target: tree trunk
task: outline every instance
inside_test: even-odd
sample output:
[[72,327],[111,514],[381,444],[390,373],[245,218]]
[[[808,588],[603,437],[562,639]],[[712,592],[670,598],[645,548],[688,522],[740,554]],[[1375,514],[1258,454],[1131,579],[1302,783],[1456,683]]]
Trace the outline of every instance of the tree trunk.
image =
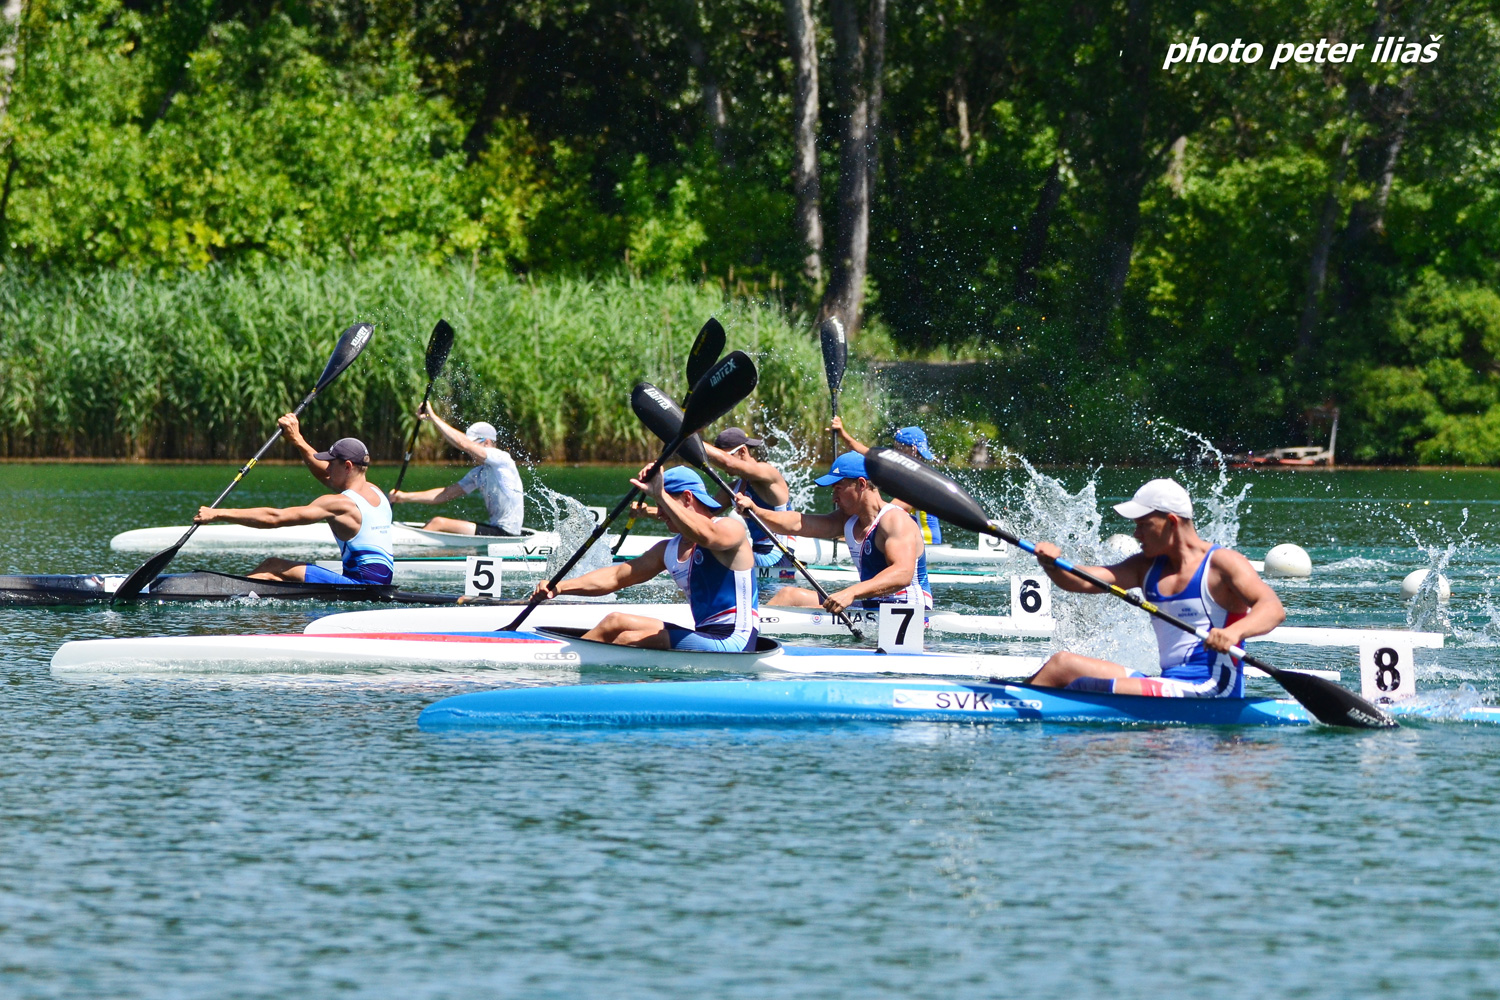
[[1051,217],[1059,201],[1062,188],[1060,172],[1061,156],[1055,158],[1038,193],[1037,200],[1029,219],[1021,254],[1016,267],[1014,286],[1016,298],[1028,304],[1034,303],[1037,291],[1036,270],[1040,267],[1046,252]]
[[1299,362],[1311,356],[1315,340],[1314,335],[1318,320],[1322,294],[1326,281],[1327,265],[1333,239],[1338,212],[1338,194],[1346,172],[1350,147],[1350,139],[1347,132],[1343,139],[1320,215],[1319,225],[1308,267],[1308,274],[1303,306],[1298,326],[1296,356]]
[[688,36],[686,45],[690,62],[697,71],[702,92],[702,100],[705,118],[710,131],[712,143],[721,164],[732,167],[732,161],[728,152],[727,112],[722,89],[709,61],[705,46],[695,27]]
[[862,28],[858,9],[852,0],[830,0],[836,51],[836,73],[843,127],[841,134],[838,225],[835,253],[830,269],[830,277],[818,318],[838,317],[851,337],[859,329],[868,261],[871,204],[876,171],[874,151],[882,90],[879,80],[871,81],[872,71],[883,71],[885,0],[871,0],[867,25]]
[[4,22],[0,26],[0,33],[3,33],[3,42],[0,42],[0,117],[5,116],[8,112],[16,71],[16,59],[19,48],[19,36],[23,5],[22,0],[4,0],[3,10],[0,15]]
[[794,144],[792,164],[792,182],[797,205],[796,218],[797,232],[807,252],[803,262],[803,277],[816,295],[823,281],[822,255],[823,237],[820,210],[821,194],[816,144],[819,113],[819,91],[815,28],[811,11],[811,0],[785,0],[789,46],[795,71],[794,116]]

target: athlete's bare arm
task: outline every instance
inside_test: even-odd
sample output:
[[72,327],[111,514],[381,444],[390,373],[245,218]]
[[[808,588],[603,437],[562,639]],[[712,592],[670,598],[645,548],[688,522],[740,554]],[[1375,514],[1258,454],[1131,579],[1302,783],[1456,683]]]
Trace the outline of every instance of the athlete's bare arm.
[[824,606],[835,612],[845,610],[856,601],[893,594],[910,585],[915,575],[917,562],[922,552],[923,546],[920,530],[911,518],[891,516],[881,519],[877,527],[874,542],[883,552],[888,564],[881,572],[867,580],[857,582],[830,595]]
[[734,497],[735,507],[741,511],[753,511],[773,533],[840,540],[843,536],[847,516],[838,511],[828,514],[806,514],[795,511],[774,511],[756,506],[747,494],[740,493]]
[[1232,613],[1246,611],[1245,617],[1221,629],[1212,629],[1205,645],[1221,653],[1240,644],[1249,637],[1266,634],[1284,622],[1286,617],[1284,606],[1275,592],[1256,572],[1244,556],[1230,549],[1220,549],[1214,554],[1209,582],[1210,593],[1219,604]]
[[341,494],[321,496],[308,505],[285,508],[260,507],[256,508],[223,508],[201,507],[193,522],[200,524],[230,523],[259,528],[269,528],[329,522],[336,537],[346,541],[358,534],[362,520],[359,509],[353,501]]
[[782,473],[772,464],[755,459],[742,448],[727,452],[705,442],[704,448],[709,461],[725,470],[733,476],[744,480],[754,488],[759,495],[775,504],[784,504],[788,502],[790,493]]
[[315,457],[316,451],[300,433],[300,422],[296,414],[288,413],[278,419],[278,426],[282,429],[284,438],[297,451],[309,470],[318,480],[326,485],[329,483],[329,462]]
[[487,457],[484,446],[469,439],[465,433],[457,429],[436,414],[429,403],[424,403],[419,407],[418,418],[430,420],[452,447],[467,454],[476,463],[484,461]]
[[664,554],[667,541],[658,543],[640,556],[626,562],[605,566],[571,579],[561,581],[555,589],[547,589],[548,580],[539,581],[535,589],[535,593],[544,593],[548,599],[563,594],[571,594],[583,596],[603,596],[649,580],[665,571]]
[[[1078,568],[1102,580],[1107,584],[1114,584],[1128,590],[1142,585],[1145,574],[1153,561],[1140,553],[1112,566],[1083,566]],[[1054,543],[1040,541],[1036,546],[1038,562],[1051,581],[1062,590],[1077,593],[1102,593],[1106,591],[1056,566],[1053,560],[1062,556],[1061,550]]]
[[846,445],[853,451],[860,454],[866,454],[869,450],[869,446],[855,439],[845,428],[841,416],[833,416],[830,425],[826,430],[838,433]]
[[435,505],[442,504],[466,495],[461,487],[457,484],[452,484],[446,487],[434,488],[424,491],[410,492],[393,490],[388,496],[391,503],[415,503]]

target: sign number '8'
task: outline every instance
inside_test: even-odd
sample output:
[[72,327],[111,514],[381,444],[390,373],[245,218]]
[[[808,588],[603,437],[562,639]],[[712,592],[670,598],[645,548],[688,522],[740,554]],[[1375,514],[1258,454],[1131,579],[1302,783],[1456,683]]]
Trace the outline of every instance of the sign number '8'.
[[1394,692],[1401,686],[1401,673],[1398,667],[1400,663],[1400,657],[1396,650],[1390,647],[1381,647],[1374,652],[1374,664],[1376,668],[1375,684],[1382,692]]

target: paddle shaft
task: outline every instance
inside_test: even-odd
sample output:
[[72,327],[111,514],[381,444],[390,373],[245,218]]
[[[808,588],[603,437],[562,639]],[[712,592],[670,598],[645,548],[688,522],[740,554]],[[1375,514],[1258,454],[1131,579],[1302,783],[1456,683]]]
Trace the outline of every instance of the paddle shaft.
[[[766,534],[772,542],[805,578],[817,595],[821,603],[825,604],[829,599],[829,593],[814,579],[809,570],[761,519],[752,511],[741,512]],[[731,497],[731,505],[734,493],[718,473],[706,464],[703,469],[715,484]],[[863,633],[842,611],[836,614],[836,619],[846,626],[857,640],[863,640]]]
[[[833,387],[830,391],[831,399],[831,412],[833,417],[837,418],[839,415],[839,389]],[[838,430],[836,429],[831,432],[833,458],[837,458],[840,454],[841,436]]]
[[[404,480],[408,465],[414,453],[414,447],[421,424],[420,417],[410,435],[399,474],[392,491],[399,491]],[[419,410],[429,402],[431,393],[436,377],[429,379]]]
[[[547,590],[553,590],[581,559],[586,552],[605,534],[609,525],[641,494],[639,488],[633,487],[617,505],[599,522],[586,540],[547,583]],[[516,631],[540,602],[547,599],[539,590],[512,622],[506,626],[505,631]],[[679,446],[684,438],[680,436],[666,447],[661,455],[645,475],[642,481],[649,482],[658,472],[664,463]]]
[[[218,497],[208,506],[217,507],[237,486],[244,477],[283,434],[283,428],[278,424],[277,429],[249,461],[245,463]],[[200,525],[195,522],[189,526],[186,532],[168,551],[177,551],[187,542]],[[298,416],[316,396],[320,390],[315,388],[300,402],[292,412],[293,416]]]

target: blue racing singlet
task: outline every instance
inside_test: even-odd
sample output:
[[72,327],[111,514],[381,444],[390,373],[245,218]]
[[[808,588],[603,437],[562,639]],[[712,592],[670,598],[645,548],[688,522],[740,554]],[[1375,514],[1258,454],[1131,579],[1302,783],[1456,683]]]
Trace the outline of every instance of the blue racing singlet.
[[[1221,697],[1243,697],[1244,681],[1242,665],[1230,655],[1209,650],[1196,635],[1181,630],[1153,617],[1152,622],[1158,643],[1162,679],[1187,682],[1196,696]],[[1244,617],[1244,613],[1231,615],[1213,599],[1207,583],[1209,567],[1214,554],[1220,547],[1212,546],[1181,593],[1168,596],[1159,593],[1158,582],[1166,565],[1166,557],[1157,557],[1143,579],[1143,593],[1147,600],[1192,626],[1209,629],[1221,628]]]
[[758,589],[753,568],[734,570],[726,566],[712,553],[697,545],[685,561],[678,556],[683,536],[675,535],[667,543],[664,554],[665,566],[679,588],[687,597],[697,630],[711,629],[729,634],[753,635],[758,625]]
[[[877,514],[863,538],[855,538],[856,517],[852,516],[846,521],[845,532],[846,543],[858,570],[861,581],[871,580],[890,565],[884,554],[875,543],[875,534],[881,518],[891,511],[905,513],[894,504],[887,503]],[[883,603],[918,604],[928,609],[933,606],[925,556],[925,549],[918,557],[912,580],[908,586],[892,594],[863,600],[863,607],[871,608]]]
[[941,525],[940,521],[934,516],[923,510],[913,510],[911,514],[922,533],[924,544],[941,544],[943,540]]
[[354,501],[361,514],[360,529],[352,539],[338,541],[344,576],[360,582],[375,584],[389,584],[393,578],[394,568],[391,539],[392,509],[385,495],[375,488],[380,497],[379,506],[372,505],[353,489],[344,490],[342,494]]
[[[756,567],[765,567],[777,565],[784,559],[783,554],[773,541],[771,537],[754,522],[746,518],[746,524],[752,544]],[[733,492],[742,492],[749,496],[758,508],[777,511],[785,511],[790,509],[789,504],[770,504],[742,479],[734,483]]]

